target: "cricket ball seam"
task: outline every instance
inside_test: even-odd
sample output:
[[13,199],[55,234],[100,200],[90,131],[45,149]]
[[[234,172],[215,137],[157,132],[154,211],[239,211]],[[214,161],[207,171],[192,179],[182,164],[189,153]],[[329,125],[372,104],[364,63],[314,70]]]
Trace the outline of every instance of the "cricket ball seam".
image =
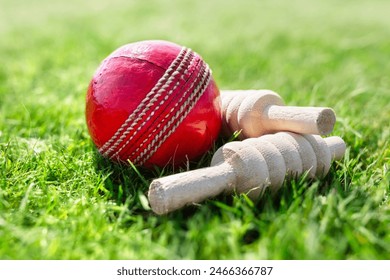
[[[178,117],[178,115],[182,113],[184,109],[187,105],[183,101],[184,99],[191,100],[197,94],[197,90],[193,90],[196,84],[203,84],[204,80],[205,71],[207,71],[207,65],[204,63],[202,63],[200,69],[188,87],[186,91],[182,94],[180,98],[169,111],[165,116],[149,134],[130,156],[132,158],[141,150],[146,142],[148,142],[151,137],[154,137],[152,141],[149,144],[140,154],[136,159],[135,162],[137,162],[149,151],[151,147],[155,145],[158,140]],[[173,112],[177,113],[165,124],[165,123],[170,117]],[[163,124],[164,126],[161,130],[160,128]],[[177,108],[178,106],[182,106],[178,109]],[[160,133],[156,134],[157,130]]]
[[[118,150],[109,158],[114,158],[118,156],[121,151],[125,148],[152,118],[154,115],[160,108],[169,98],[181,83],[181,79],[185,79],[183,78],[188,74],[189,66],[194,58],[194,53],[191,51],[189,51],[181,62],[179,66],[168,79],[166,83],[162,87],[154,97],[150,103],[145,106],[149,107],[148,109],[153,107],[152,112],[150,112],[145,120],[140,124],[138,126],[136,130],[125,143],[121,145],[119,149],[117,148],[134,128],[138,121],[142,120],[148,110],[144,110],[130,127],[129,126],[119,139],[123,139],[113,148]],[[176,76],[179,76],[173,87],[167,92],[162,100],[155,107],[154,104],[158,99],[161,95],[175,80]]]
[[[135,164],[143,165],[157,150],[165,141],[176,129],[182,122],[187,116],[198,101],[201,97],[205,91],[211,79],[211,71],[206,63],[206,69],[202,77],[202,82],[198,84],[195,90],[194,89],[195,94],[193,94],[194,100],[187,100],[183,106],[181,107],[181,111],[176,113],[174,117],[181,116],[175,124],[168,132],[159,142],[155,144],[153,149],[147,154],[143,157],[142,161],[138,161],[141,160],[137,158]],[[152,146],[152,142],[148,147],[150,149]],[[186,107],[186,111],[182,115],[182,110],[183,112]],[[161,130],[159,134],[164,134]],[[174,121],[172,120],[169,122],[174,123]]]
[[[118,147],[124,140],[127,136],[134,128],[137,124],[146,114],[154,105],[154,104],[165,90],[167,89],[174,80],[175,77],[179,74],[183,67],[186,67],[190,60],[192,56],[192,52],[190,50],[186,50],[188,51],[180,62],[180,63],[177,69],[173,71],[172,75],[167,75],[163,81],[159,80],[155,87],[156,88],[157,86],[162,87],[154,94],[149,103],[146,97],[139,106],[145,107],[139,115],[135,120],[130,126],[128,125],[125,131],[121,135],[114,145],[112,145],[108,151],[106,151],[105,156],[109,156],[109,154],[116,150]],[[123,148],[123,146],[109,158],[115,158]],[[135,132],[125,144],[126,146],[136,134]],[[166,95],[162,102],[164,102],[168,99],[168,95]],[[139,130],[145,123],[145,122],[138,126]],[[151,112],[148,116],[152,116],[155,112]],[[138,107],[137,107],[136,111],[140,111]],[[179,81],[176,82],[179,83]]]
[[[110,139],[99,149],[99,152],[106,156],[111,153],[113,149],[111,145],[116,141],[123,131],[134,118],[140,111],[146,109],[144,108],[156,91],[158,92],[159,88],[167,81],[171,74],[174,70],[183,60],[186,54],[190,52],[187,48],[183,47],[179,54],[167,69],[163,75],[152,89],[146,96],[135,110],[129,116],[126,120]],[[148,109],[149,107],[145,107]]]

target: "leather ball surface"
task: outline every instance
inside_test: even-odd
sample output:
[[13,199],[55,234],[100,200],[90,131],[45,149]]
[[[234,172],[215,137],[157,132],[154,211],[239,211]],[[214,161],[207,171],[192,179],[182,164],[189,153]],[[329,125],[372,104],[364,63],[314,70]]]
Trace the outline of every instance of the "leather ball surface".
[[102,155],[113,160],[125,162],[130,161],[134,164],[149,167],[156,165],[162,167],[168,165],[178,165],[189,160],[194,160],[209,150],[219,133],[221,125],[221,103],[218,88],[212,76],[209,67],[198,54],[189,49],[170,42],[162,41],[142,41],[123,46],[111,53],[101,64],[96,71],[89,85],[86,100],[86,117],[88,129],[92,139]]

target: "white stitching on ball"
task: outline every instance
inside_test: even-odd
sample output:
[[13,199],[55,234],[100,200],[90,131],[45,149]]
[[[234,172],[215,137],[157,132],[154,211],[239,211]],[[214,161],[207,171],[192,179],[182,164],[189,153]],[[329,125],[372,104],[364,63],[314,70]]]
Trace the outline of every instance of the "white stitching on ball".
[[[109,151],[103,152],[113,144],[113,142],[117,140],[118,136],[120,136],[122,132],[135,117],[140,111],[145,109],[144,107],[148,104],[150,99],[155,93],[155,92],[159,90],[162,85],[164,85],[174,70],[182,61],[185,55],[189,51],[187,48],[183,47],[178,55],[165,72],[163,76],[159,80],[150,92],[146,96],[135,110],[129,116],[126,120],[110,139],[99,149],[99,152],[103,154],[103,155],[107,155]],[[149,106],[147,109],[151,107]]]
[[[161,126],[165,125],[166,121],[171,118],[171,114],[178,111],[177,107],[181,106],[183,104],[183,100],[187,97],[189,101],[191,97],[191,94],[195,94],[189,90],[192,90],[197,83],[198,85],[200,81],[203,73],[205,70],[205,65],[204,63],[200,64],[202,65],[197,74],[188,87],[186,91],[182,94],[180,98],[169,111],[165,116],[149,134],[143,141],[129,157],[130,158],[131,158],[136,154],[138,153],[140,149],[142,149],[144,144],[152,137],[154,137],[153,141],[151,142],[156,142],[157,138],[161,137],[162,133],[161,132]],[[168,122],[164,128],[163,126],[163,131],[164,131],[170,126],[171,122]],[[175,115],[172,120],[170,121],[175,120]],[[160,133],[156,134],[157,131],[160,131]],[[145,154],[144,150],[141,154]],[[149,148],[148,147],[144,149],[151,149]],[[138,161],[139,157],[138,155],[137,159]]]
[[[167,134],[158,142],[154,142],[150,143],[144,153],[139,155],[139,156],[134,163],[136,164],[143,165],[157,150],[165,141],[176,129],[180,125],[184,119],[189,113],[198,101],[205,91],[211,79],[211,71],[206,63],[206,70],[202,77],[202,81],[198,85],[191,96],[194,97],[193,100],[187,100],[177,113],[175,115],[173,119],[164,127],[165,129],[159,132],[157,139],[165,132],[172,123],[176,122],[174,126],[169,130]],[[155,147],[148,153],[146,152],[153,146]],[[176,121],[176,119],[179,115],[181,117]],[[186,110],[183,114],[184,108]]]
[[[147,111],[151,108],[164,91],[173,83],[176,77],[180,75],[179,79],[175,83],[171,90],[169,90],[164,97],[164,99],[151,110],[153,110],[143,122],[139,124],[135,132],[131,136],[110,158],[114,158],[124,149],[143,127],[152,117],[159,108],[167,101],[169,97],[174,91],[181,83],[180,79],[184,77],[188,72],[188,67],[194,57],[194,53],[190,50],[186,55],[177,69],[169,78],[166,83],[158,92],[153,98],[150,103],[146,105],[148,109],[143,111],[135,121],[126,130],[120,137],[117,141],[106,153],[108,154],[110,150],[112,151],[116,149],[123,141],[140,120],[145,116]],[[183,73],[182,71],[184,67],[185,71]]]

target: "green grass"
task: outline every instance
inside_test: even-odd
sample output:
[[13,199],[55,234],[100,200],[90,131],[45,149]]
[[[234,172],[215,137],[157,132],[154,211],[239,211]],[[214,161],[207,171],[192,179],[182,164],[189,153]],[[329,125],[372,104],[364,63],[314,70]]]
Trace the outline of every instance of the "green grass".
[[[0,0],[0,161],[0,259],[388,259],[390,255],[389,141],[390,137],[390,28],[390,2],[385,0],[325,1],[124,1],[62,1]],[[300,179],[287,182],[275,198],[267,194],[254,204],[244,195],[221,196],[196,206],[192,206],[165,216],[156,216],[148,209],[145,194],[152,178],[180,171],[169,169],[148,171],[112,164],[98,155],[89,137],[85,124],[84,113],[86,88],[93,73],[101,61],[114,49],[129,42],[155,38],[173,41],[190,47],[202,55],[211,67],[218,86],[227,89],[269,88],[279,92],[289,105],[334,107],[338,120],[333,134],[343,137],[348,147],[345,158],[334,164],[326,178],[310,182]],[[198,162],[189,163],[190,168],[207,167],[213,151]]]

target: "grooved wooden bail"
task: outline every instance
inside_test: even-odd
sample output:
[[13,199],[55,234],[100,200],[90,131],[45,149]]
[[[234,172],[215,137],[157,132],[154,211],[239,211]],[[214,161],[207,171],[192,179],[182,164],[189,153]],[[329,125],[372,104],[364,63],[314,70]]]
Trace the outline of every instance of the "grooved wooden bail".
[[148,195],[152,210],[158,214],[165,214],[187,205],[200,202],[224,192],[230,193],[235,191],[239,193],[247,193],[249,197],[255,198],[262,194],[265,188],[269,187],[274,191],[281,187],[286,175],[290,177],[299,176],[304,172],[308,171],[308,177],[323,177],[329,171],[332,159],[341,159],[345,151],[345,142],[339,137],[322,138],[317,135],[301,135],[289,132],[278,132],[280,133],[266,135],[261,137],[227,143],[216,151],[209,167],[173,175],[157,179],[151,183]]
[[223,132],[227,137],[236,131],[241,131],[240,138],[243,139],[254,137],[258,137],[265,134],[280,131],[289,131],[298,133],[311,134],[326,135],[332,132],[336,119],[335,113],[331,108],[323,107],[307,107],[285,106],[280,96],[276,93],[270,90],[221,90],[223,121]]

